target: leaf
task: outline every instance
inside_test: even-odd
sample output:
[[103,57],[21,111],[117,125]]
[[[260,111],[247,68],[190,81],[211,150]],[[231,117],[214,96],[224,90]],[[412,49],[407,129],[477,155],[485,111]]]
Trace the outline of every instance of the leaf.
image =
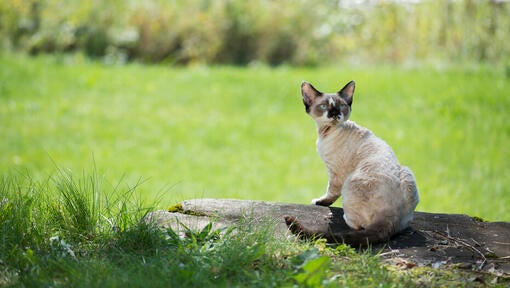
[[292,264],[296,266],[300,266],[307,262],[309,260],[315,259],[319,257],[320,257],[320,255],[318,250],[316,247],[312,247],[314,248],[309,249],[298,255],[297,255],[290,259]]
[[251,257],[253,260],[253,261],[258,259],[262,257],[266,252],[266,246],[260,243],[256,242],[251,246],[248,247],[249,252],[250,250]]
[[209,222],[196,236],[198,242],[201,243],[206,241],[212,229],[212,222]]
[[326,256],[322,256],[319,258],[308,261],[302,266],[303,272],[295,276],[294,279],[300,284],[304,284],[307,286],[316,287],[321,285],[322,280],[325,276],[330,263],[330,258]]
[[179,237],[175,231],[170,227],[167,228],[167,233],[169,237],[173,240],[178,240],[179,238]]
[[27,259],[28,260],[30,264],[35,264],[37,259],[34,252],[32,249],[28,248],[25,252],[24,255],[25,259]]

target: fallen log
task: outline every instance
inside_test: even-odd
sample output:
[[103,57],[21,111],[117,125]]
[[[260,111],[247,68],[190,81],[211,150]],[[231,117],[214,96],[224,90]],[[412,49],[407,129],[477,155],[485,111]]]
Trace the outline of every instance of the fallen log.
[[[443,214],[420,212],[416,212],[410,228],[395,236],[385,243],[372,246],[371,250],[376,252],[389,263],[406,263],[411,266],[420,265],[429,265],[436,268],[446,265],[454,264],[459,267],[507,275],[510,274],[510,222],[485,222],[478,218],[456,214]],[[275,237],[294,237],[289,231],[283,217],[285,215],[294,215],[304,225],[312,225],[319,230],[326,231],[330,229],[334,231],[350,229],[343,220],[343,209],[335,207],[327,207],[311,205],[293,204],[258,201],[225,199],[196,199],[184,201],[172,207],[167,211],[156,211],[148,214],[144,219],[163,228],[171,228],[178,233],[184,233],[184,229],[200,230],[211,222],[214,229],[228,227],[247,219],[254,223],[260,223],[265,225],[269,222],[275,225]]]

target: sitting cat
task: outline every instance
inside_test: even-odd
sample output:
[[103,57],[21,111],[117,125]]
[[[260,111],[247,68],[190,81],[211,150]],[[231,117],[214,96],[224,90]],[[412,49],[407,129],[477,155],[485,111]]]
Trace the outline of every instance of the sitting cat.
[[326,194],[320,198],[312,200],[312,204],[326,206],[330,206],[342,195],[343,217],[346,223],[352,230],[335,235],[330,231],[318,231],[313,227],[306,227],[293,216],[285,216],[285,220],[291,231],[302,236],[311,236],[323,237],[332,242],[344,242],[349,244],[362,246],[387,240],[393,235],[407,228],[413,217],[413,212],[419,201],[417,188],[414,177],[409,168],[400,165],[390,146],[367,129],[360,126],[349,120],[355,87],[355,82],[351,81],[337,93],[329,94],[320,92],[307,82],[303,82],[301,86],[303,101],[306,111],[316,123],[318,133],[317,146],[317,151],[325,163],[329,174],[329,181]]

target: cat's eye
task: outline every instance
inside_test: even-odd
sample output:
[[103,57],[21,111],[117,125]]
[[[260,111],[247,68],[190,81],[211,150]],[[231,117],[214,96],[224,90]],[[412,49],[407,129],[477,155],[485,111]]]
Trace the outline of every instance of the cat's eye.
[[326,110],[327,109],[327,105],[326,104],[322,104],[318,107],[322,110]]

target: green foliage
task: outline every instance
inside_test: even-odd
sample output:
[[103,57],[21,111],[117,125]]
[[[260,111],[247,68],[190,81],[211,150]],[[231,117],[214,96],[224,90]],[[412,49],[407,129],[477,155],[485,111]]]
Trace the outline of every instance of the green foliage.
[[75,234],[79,235],[86,234],[93,234],[99,216],[96,209],[98,204],[98,195],[96,179],[94,176],[90,180],[77,184],[70,173],[60,172],[60,177],[55,184],[60,197],[59,206],[55,207],[54,206],[56,218],[61,222],[62,230],[71,231]]
[[[129,222],[124,229],[103,229],[111,222],[89,218],[91,228],[78,230],[72,225],[64,226],[54,216],[55,210],[47,209],[48,201],[46,197],[48,192],[62,185],[72,185],[72,189],[67,189],[69,199],[81,199],[83,205],[77,206],[74,212],[85,215],[95,200],[88,196],[98,194],[98,198],[104,198],[106,186],[97,180],[97,192],[81,190],[74,186],[84,180],[100,179],[95,171],[92,177],[88,176],[76,180],[70,175],[63,179],[58,175],[53,182],[35,182],[26,177],[5,176],[0,183],[0,215],[1,219],[0,266],[0,287],[44,287],[53,286],[76,287],[177,287],[237,287],[241,286],[260,287],[345,287],[393,287],[462,285],[470,275],[464,272],[419,268],[407,272],[395,271],[382,264],[377,257],[368,252],[359,252],[346,245],[328,246],[322,239],[315,242],[298,242],[293,238],[283,239],[274,233],[274,224],[261,225],[260,219],[247,219],[226,229],[215,229],[212,222],[197,231],[183,226],[182,230],[163,230],[141,220],[139,215]],[[120,196],[120,201],[127,211],[140,211],[145,209],[131,202],[131,197]],[[68,200],[59,197],[49,202],[65,207]],[[100,215],[112,215],[104,206],[97,206]],[[123,214],[122,208],[115,213]],[[34,193],[36,187],[39,193]]]
[[[122,208],[115,211],[99,204],[99,200],[115,194],[116,190],[106,193],[95,171],[94,176],[76,180],[69,174],[55,176],[54,187],[50,182],[25,184],[23,179],[10,176],[5,176],[0,184],[1,213],[0,284],[5,285],[40,287],[58,285],[78,287],[103,286],[155,286],[168,285],[193,286],[198,284],[209,285],[239,285],[245,283],[268,283],[275,287],[286,279],[290,270],[275,271],[284,264],[285,258],[275,259],[275,253],[293,253],[294,247],[286,247],[271,236],[272,227],[256,228],[248,222],[240,223],[239,227],[217,230],[212,229],[212,222],[201,230],[194,231],[184,227],[182,236],[172,230],[162,231],[151,224],[140,221],[140,214],[132,214],[125,228],[111,227],[111,218],[123,218],[123,210],[142,211],[143,207],[137,207],[125,193],[118,198]],[[76,221],[70,213],[89,216],[93,205],[97,209],[95,213],[104,217],[96,219],[88,216]],[[50,199],[45,198],[52,189],[60,190],[66,187],[65,196]],[[62,224],[62,212],[47,208],[50,204],[65,210],[70,223]],[[86,186],[77,186],[91,179],[97,184]],[[38,187],[40,193],[32,194],[33,187]],[[80,222],[88,220],[88,224]]]
[[[389,67],[359,67],[348,69],[326,69],[195,67],[190,69],[126,65],[121,69],[88,61],[81,56],[30,57],[8,54],[0,54],[0,168],[0,286],[61,286],[84,287],[155,286],[352,286],[459,286],[472,278],[468,273],[427,268],[397,271],[384,265],[369,252],[358,252],[347,246],[330,247],[319,241],[313,243],[288,241],[274,238],[271,225],[260,228],[248,220],[228,230],[216,230],[211,223],[198,231],[188,229],[163,231],[140,220],[158,198],[166,205],[195,197],[228,197],[306,203],[325,189],[326,173],[314,150],[315,133],[312,121],[304,114],[299,94],[299,81],[306,79],[325,91],[336,91],[346,80],[355,78],[358,84],[352,119],[369,128],[391,144],[401,162],[415,171],[421,195],[419,210],[480,215],[483,219],[508,221],[508,152],[509,128],[506,113],[510,109],[508,76],[499,68],[480,66],[408,69]],[[90,175],[73,172],[88,170],[92,161],[94,168]],[[107,179],[120,179],[119,183],[110,183]]]
[[320,255],[318,249],[314,247],[315,248],[305,251],[298,255],[293,258],[293,262],[300,263],[297,267],[301,270],[292,277],[300,287],[320,287],[330,265],[331,261],[329,257],[324,255]]
[[400,63],[438,61],[458,62],[473,61],[508,64],[510,51],[507,29],[510,24],[510,4],[505,1],[445,1],[441,0],[421,1],[376,1],[372,3],[353,4],[348,1],[313,0],[291,1],[196,0],[188,1],[101,1],[7,0],[0,3],[0,40],[4,49],[27,51],[31,53],[80,51],[93,58],[101,57],[108,63],[123,63],[129,60],[183,64],[206,63],[227,63],[244,65],[251,63],[313,65],[344,61],[368,63]]
[[0,259],[11,261],[17,265],[24,267],[34,260],[33,253],[41,244],[39,240],[45,234],[43,230],[38,229],[43,223],[36,224],[36,220],[41,218],[40,212],[33,207],[37,205],[36,196],[37,194],[35,184],[28,179],[3,176],[0,180],[0,243],[2,248],[0,251]]

